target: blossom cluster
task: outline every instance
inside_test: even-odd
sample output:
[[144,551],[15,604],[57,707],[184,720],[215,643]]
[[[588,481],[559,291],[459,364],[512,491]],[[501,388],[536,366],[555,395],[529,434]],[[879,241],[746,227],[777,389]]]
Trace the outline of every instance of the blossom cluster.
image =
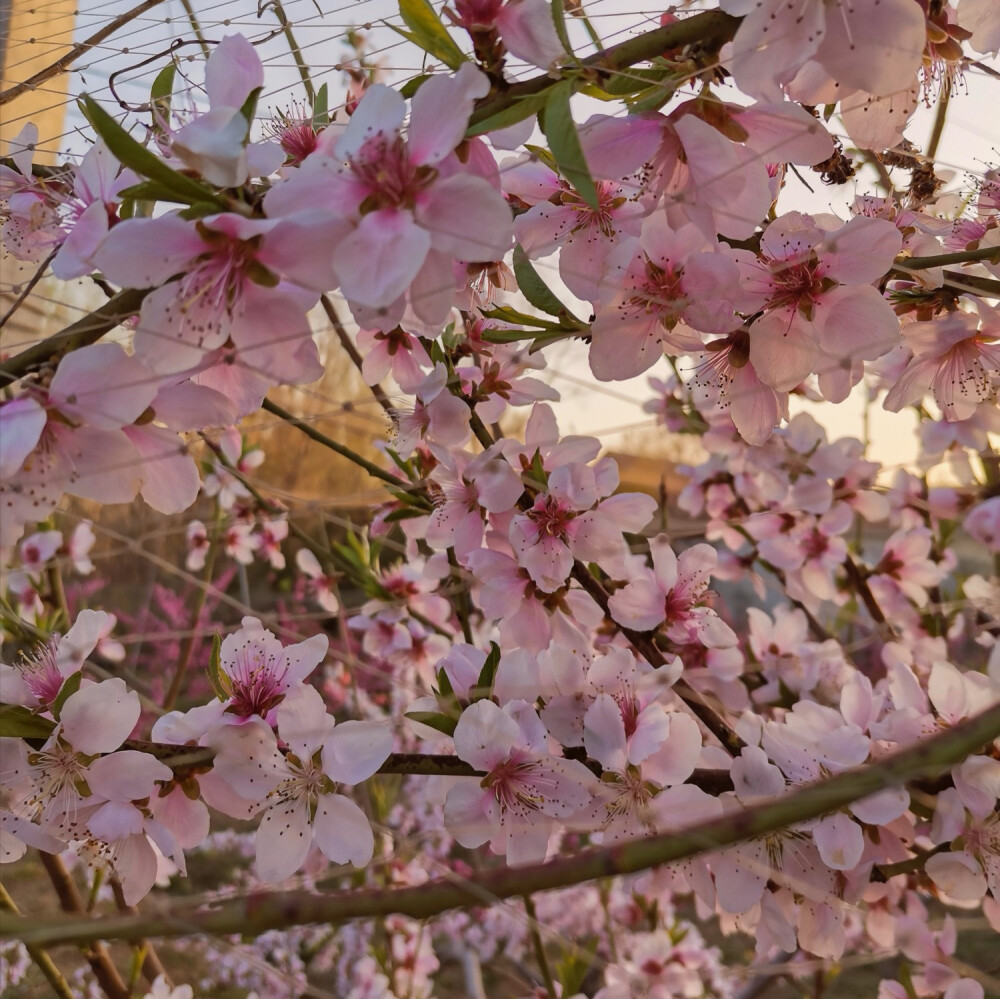
[[[319,106],[255,132],[264,67],[249,39],[229,33],[205,62],[205,105],[181,115],[155,110],[145,148],[92,99],[83,101],[97,138],[78,166],[50,170],[31,163],[38,130],[25,125],[0,168],[0,218],[8,252],[65,280],[95,277],[113,294],[109,323],[10,372],[0,405],[0,538],[4,633],[19,645],[1,666],[0,862],[19,861],[31,847],[110,875],[127,907],[186,873],[190,856],[215,849],[231,820],[252,822],[242,886],[322,880],[378,893],[548,860],[711,826],[985,717],[1000,705],[1000,468],[991,447],[1000,428],[1000,174],[992,168],[959,207],[903,133],[918,100],[939,100],[971,57],[1000,50],[987,1],[861,0],[848,4],[721,1],[725,40],[663,48],[636,78],[578,75],[558,20],[542,0],[457,0],[444,16],[475,50],[401,91],[362,73],[336,115]],[[984,988],[957,959],[954,908],[978,907],[1000,932],[1000,731],[961,759],[804,820],[632,875],[421,924],[400,914],[325,936],[304,930],[288,976],[305,990],[310,969],[333,974],[343,996],[431,996],[442,961],[538,960],[549,995],[556,995],[538,929],[588,944],[565,961],[558,987],[570,996],[730,996],[737,978],[689,915],[753,937],[754,959],[840,960],[850,953],[903,954],[906,976],[880,984],[879,999],[980,999]],[[389,488],[364,529],[318,540],[259,486],[263,454],[240,429],[276,386],[310,384],[325,372],[309,313],[340,295],[357,326],[349,354],[394,425],[373,461],[330,441]],[[128,655],[130,616],[93,607],[96,586],[66,595],[63,572],[90,575],[102,554],[91,522],[61,528],[63,495],[110,504],[142,500],[161,515],[184,515],[183,573],[204,579],[188,642],[164,665]],[[669,432],[697,435],[705,453],[685,467],[678,511],[700,526],[693,544],[670,531],[657,498],[621,488],[620,466],[597,438],[563,432],[547,367],[557,343],[579,351],[597,382],[625,381],[670,361],[646,407]],[[835,437],[800,406],[858,398],[920,415],[920,459],[889,475],[853,437]],[[844,141],[911,175],[907,190],[857,197],[846,213],[782,210],[788,173],[803,167],[831,181],[852,173]],[[303,614],[250,612],[249,572],[286,583]],[[539,67],[543,103],[509,99],[508,56]],[[583,83],[627,111],[573,121],[568,93]],[[238,628],[204,597],[241,582]],[[269,975],[233,961],[229,981],[267,994]],[[220,627],[211,655],[197,658],[195,636]],[[258,954],[275,954],[292,938],[257,936]],[[438,55],[456,42],[433,14]],[[11,982],[23,973],[19,952],[2,967]],[[665,13],[661,32],[696,22]],[[154,979],[151,996],[182,994]],[[928,901],[948,913],[930,926]]]

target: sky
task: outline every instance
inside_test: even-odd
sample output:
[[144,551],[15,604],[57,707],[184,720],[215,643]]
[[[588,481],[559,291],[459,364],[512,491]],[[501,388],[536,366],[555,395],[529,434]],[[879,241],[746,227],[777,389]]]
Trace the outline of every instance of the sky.
[[[165,0],[94,49],[77,64],[69,79],[69,93],[89,92],[119,114],[109,86],[113,79],[119,99],[136,105],[148,99],[150,82],[165,62],[170,44],[181,40],[179,72],[187,81],[176,85],[196,98],[203,79],[203,55],[181,0]],[[345,91],[339,64],[351,54],[341,39],[350,28],[364,30],[373,56],[396,83],[426,68],[420,53],[391,30],[385,21],[400,22],[394,0],[284,0],[283,7],[316,85],[328,82],[333,107]],[[651,396],[646,383],[650,375],[664,377],[669,370],[664,360],[640,379],[607,385],[595,384],[587,369],[586,352],[579,343],[566,343],[546,355],[551,362],[547,376],[564,396],[557,408],[564,431],[598,435],[611,449],[635,440],[638,431],[652,423],[640,404]],[[997,144],[1000,137],[993,111],[1000,106],[1000,79],[972,68],[951,102],[938,157],[939,170],[954,191],[969,192],[973,178],[998,161]],[[203,38],[211,42],[237,30],[256,41],[281,27],[274,6],[238,0],[191,0]],[[278,32],[258,47],[266,66],[266,87],[257,109],[262,118],[305,98],[286,38]],[[916,452],[915,419],[910,413],[889,414],[878,403],[870,408],[871,456],[891,466],[912,461]],[[870,174],[840,187],[826,187],[806,169],[813,191],[790,176],[778,209],[835,213],[844,219],[856,192],[870,191]],[[587,0],[585,6],[591,21],[609,44],[655,26],[664,7],[627,6],[619,0]],[[864,393],[858,392],[840,406],[804,404],[835,436],[862,436]],[[82,40],[134,4],[116,0],[102,3],[79,3],[75,39]],[[79,154],[86,149],[86,126],[74,104],[68,103],[63,135],[45,138],[62,153]],[[913,117],[906,136],[923,147],[932,127],[935,110],[921,106]],[[13,75],[20,53],[35,54],[45,42],[44,29],[34,28],[35,46],[25,47],[26,39],[10,38]],[[558,279],[555,256],[536,262],[537,269],[570,304],[574,301]],[[571,17],[569,26],[575,50],[584,54],[590,46],[582,25]],[[608,107],[588,98],[578,98],[580,118]],[[536,73],[532,67],[513,67],[516,78]],[[44,0],[33,6],[44,19]],[[52,102],[66,101],[57,92]],[[50,19],[49,32],[58,26]]]

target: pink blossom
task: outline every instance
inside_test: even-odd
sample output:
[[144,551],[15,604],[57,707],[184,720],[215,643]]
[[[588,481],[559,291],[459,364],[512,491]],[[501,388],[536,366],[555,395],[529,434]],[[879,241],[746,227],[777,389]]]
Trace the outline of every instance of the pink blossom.
[[925,19],[920,8],[908,0],[862,0],[850,6],[839,2],[830,6],[819,0],[802,0],[796,8],[788,12],[777,0],[765,0],[758,5],[744,0],[723,0],[722,7],[727,13],[744,16],[733,43],[732,70],[736,84],[746,93],[765,98],[780,97],[780,86],[790,83],[806,62],[814,58],[845,89],[858,89],[882,95],[906,89],[920,68],[926,37]]
[[645,568],[624,587],[611,595],[609,605],[613,618],[626,627],[641,631],[653,630],[666,622],[666,634],[672,641],[682,644],[697,642],[708,647],[724,648],[737,644],[736,636],[711,608],[704,605],[704,597],[717,557],[715,550],[707,544],[696,545],[676,556],[665,534],[649,540],[653,568]]
[[243,618],[241,629],[223,639],[220,651],[220,667],[223,674],[222,682],[228,687],[230,696],[225,709],[237,719],[248,719],[254,716],[266,718],[291,690],[296,689],[325,657],[329,643],[326,635],[321,634],[286,647],[268,630],[264,629],[259,619],[248,616]]
[[733,327],[738,300],[738,267],[722,249],[712,248],[695,227],[686,226],[674,232],[653,216],[643,223],[641,239],[626,241],[608,254],[602,306],[592,327],[591,369],[600,380],[628,378],[649,368],[664,353],[702,350],[702,341],[694,331],[721,332]]
[[509,535],[511,545],[519,562],[527,571],[537,586],[546,592],[552,592],[563,585],[570,573],[574,559],[611,564],[628,554],[622,531],[638,531],[649,521],[655,509],[655,500],[642,494],[621,494],[602,499],[617,483],[617,469],[565,464],[554,469],[549,477],[546,490],[538,494],[529,510],[512,518]]
[[277,739],[270,727],[258,718],[242,726],[223,726],[211,739],[217,751],[215,765],[241,796],[256,801],[263,812],[257,834],[257,874],[265,881],[283,881],[301,867],[313,841],[332,862],[363,866],[371,859],[375,842],[367,817],[350,798],[336,792],[338,783],[356,784],[368,779],[383,763],[393,748],[390,729],[380,723],[353,721],[336,724],[315,688],[300,685],[283,700],[277,711],[278,729],[288,754],[279,753]]
[[980,331],[978,317],[962,312],[951,312],[933,322],[921,322],[904,325],[902,329],[904,341],[914,353],[911,360],[885,399],[884,408],[896,413],[905,406],[919,402],[928,391],[932,392],[946,419],[950,421],[964,420],[972,416],[980,403],[993,397],[995,393],[994,383],[1000,376],[1000,345],[997,341],[996,332]]
[[841,227],[827,232],[812,217],[792,212],[769,224],[761,240],[762,261],[744,261],[743,287],[768,312],[750,326],[750,359],[759,377],[778,391],[792,390],[811,371],[824,372],[837,366],[843,360],[874,359],[886,353],[899,339],[898,321],[889,305],[869,282],[885,273],[901,245],[901,237],[890,221],[856,216]]
[[487,774],[476,787],[469,778],[450,790],[445,806],[445,822],[460,844],[471,848],[490,841],[492,851],[506,856],[509,864],[518,865],[544,860],[550,836],[557,827],[556,819],[565,819],[588,804],[594,777],[581,763],[549,755],[545,748],[545,730],[536,713],[521,702],[512,702],[502,709],[489,700],[479,700],[463,711],[454,733],[456,755]]
[[74,624],[64,636],[56,635],[32,654],[23,658],[13,666],[0,664],[0,682],[3,702],[47,709],[51,707],[67,679],[81,669],[84,661],[92,652],[109,622],[109,615],[104,612],[84,609],[79,613]]
[[324,207],[339,226],[348,224],[346,235],[334,237],[332,227],[328,237],[335,246],[332,261],[337,281],[344,291],[360,324],[367,328],[391,329],[402,315],[405,293],[418,317],[432,324],[444,320],[454,297],[453,258],[469,261],[501,259],[509,247],[512,234],[510,212],[499,193],[483,178],[461,169],[453,151],[463,137],[474,100],[488,92],[487,79],[468,62],[452,77],[434,76],[415,95],[405,138],[401,128],[406,110],[405,100],[390,88],[378,83],[368,89],[334,147],[334,158],[310,156],[297,173],[266,200],[269,214],[287,214]]

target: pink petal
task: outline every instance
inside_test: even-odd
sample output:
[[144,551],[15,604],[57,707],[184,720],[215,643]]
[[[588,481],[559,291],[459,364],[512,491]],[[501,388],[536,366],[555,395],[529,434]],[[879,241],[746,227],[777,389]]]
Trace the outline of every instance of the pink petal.
[[613,698],[607,694],[600,694],[588,709],[584,717],[584,742],[588,755],[599,762],[604,769],[623,773],[629,761],[627,756],[625,730],[620,708]]
[[465,261],[491,261],[501,259],[513,243],[513,221],[510,210],[501,194],[482,178],[464,174],[459,174],[434,183],[418,201],[415,215],[419,224],[431,233],[434,247]]
[[37,400],[31,396],[23,395],[10,401],[0,407],[0,476],[6,477],[14,475],[21,467],[38,442],[47,420],[47,413]]
[[141,712],[138,693],[128,690],[124,681],[118,677],[82,687],[68,698],[63,706],[60,719],[62,735],[76,751],[89,755],[112,753],[117,750],[133,730]]
[[188,262],[206,251],[206,245],[192,224],[173,214],[153,219],[128,219],[115,226],[94,256],[95,264],[108,280],[125,287],[142,288],[155,287],[182,271]]
[[390,755],[393,747],[393,734],[389,727],[381,723],[351,720],[338,724],[324,744],[322,757],[324,772],[334,781],[353,785],[362,783],[374,774]]
[[439,162],[455,149],[463,139],[476,99],[486,96],[490,88],[489,80],[480,70],[466,61],[453,76],[434,75],[422,85],[412,100],[407,138],[412,162],[422,165],[431,165]]
[[355,802],[341,795],[324,794],[320,796],[314,823],[314,834],[316,843],[325,855],[332,861],[339,864],[351,863],[356,867],[362,867],[371,860],[374,849],[374,839],[369,820]]
[[265,883],[282,881],[294,874],[303,864],[311,846],[313,833],[310,823],[309,808],[305,795],[278,803],[267,809],[260,822],[256,838],[256,872]]
[[252,91],[263,86],[264,82],[263,66],[255,48],[242,34],[226,35],[214,49],[206,64],[205,75],[205,87],[212,107],[227,107],[237,109],[243,105]]
[[132,801],[149,797],[154,793],[156,781],[168,781],[172,779],[173,773],[170,768],[149,754],[130,750],[124,750],[99,758],[88,768],[87,783],[93,792],[110,800],[119,801]]
[[374,308],[389,305],[403,293],[417,275],[431,246],[431,234],[416,224],[409,213],[385,209],[365,215],[356,230],[342,240],[334,251],[334,264],[340,283],[352,302]]

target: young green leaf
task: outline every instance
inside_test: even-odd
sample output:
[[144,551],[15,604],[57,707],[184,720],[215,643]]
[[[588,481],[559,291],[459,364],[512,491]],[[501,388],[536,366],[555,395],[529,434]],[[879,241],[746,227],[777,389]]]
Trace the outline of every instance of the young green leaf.
[[571,323],[577,328],[584,326],[555,295],[548,287],[534,268],[521,246],[516,245],[513,257],[513,269],[519,288],[529,302],[537,308],[564,321],[563,326]]
[[148,179],[159,183],[172,194],[174,200],[189,204],[200,202],[215,203],[220,209],[227,209],[227,204],[205,185],[172,169],[157,156],[138,142],[110,115],[95,101],[86,94],[80,100],[81,110],[112,153],[124,166],[129,167]]
[[313,128],[318,129],[322,128],[329,124],[328,95],[328,85],[324,82],[317,92],[313,106],[312,117],[312,122]]
[[399,10],[404,22],[412,33],[405,35],[422,49],[440,60],[452,70],[456,70],[466,61],[466,57],[448,32],[428,0],[399,0]]
[[226,701],[231,694],[227,688],[226,679],[221,669],[221,637],[217,632],[213,637],[213,641],[208,670],[209,680],[214,692],[220,701]]
[[55,723],[31,712],[28,708],[21,705],[0,704],[0,737],[8,738],[37,739],[47,739],[55,727]]
[[551,0],[550,9],[557,36],[565,52],[570,59],[575,58],[566,27],[564,7],[563,0]]
[[79,690],[82,679],[82,670],[78,670],[65,679],[52,705],[51,711],[54,717],[58,720],[60,718],[62,708],[66,700],[74,693]]
[[570,107],[570,98],[573,92],[573,83],[567,79],[553,86],[545,108],[542,126],[560,173],[569,181],[587,205],[596,211],[600,210],[597,190],[586,163]]
[[457,719],[438,712],[413,711],[405,713],[405,717],[439,731],[448,736],[453,736],[457,723]]
[[171,60],[157,75],[151,86],[150,95],[150,103],[154,110],[154,122],[158,116],[164,118],[169,114],[171,104],[176,68],[175,63]]
[[474,693],[473,700],[485,699],[492,696],[496,674],[500,659],[501,653],[499,645],[495,642],[491,642],[491,648],[479,675]]
[[539,112],[548,101],[549,93],[547,88],[540,93],[528,95],[518,99],[509,106],[493,115],[481,120],[477,120],[474,113],[466,135],[469,138],[511,126]]

